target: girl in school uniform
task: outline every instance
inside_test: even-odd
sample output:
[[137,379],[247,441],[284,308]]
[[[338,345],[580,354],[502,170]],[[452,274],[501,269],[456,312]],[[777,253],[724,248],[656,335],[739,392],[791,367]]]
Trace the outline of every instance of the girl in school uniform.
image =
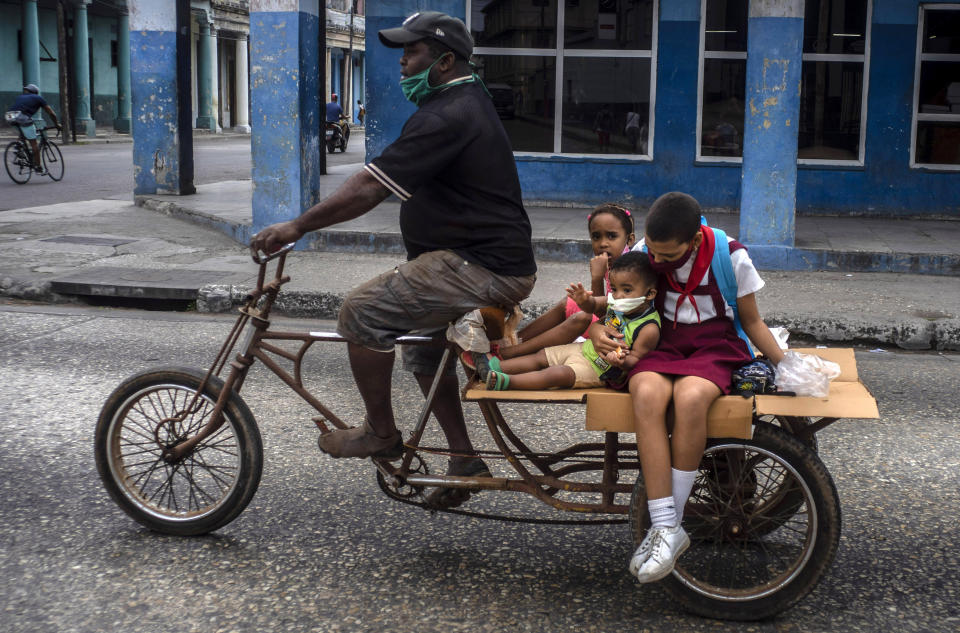
[[[635,249],[645,248],[652,265],[659,276],[655,304],[662,318],[661,338],[657,348],[643,357],[629,373],[628,383],[633,402],[636,437],[652,526],[630,560],[629,569],[641,583],[653,582],[670,574],[678,557],[691,543],[681,524],[684,505],[691,492],[706,441],[707,410],[718,397],[730,391],[732,371],[753,357],[736,324],[757,350],[776,365],[784,356],[759,313],[754,293],[764,286],[743,245],[701,223],[701,206],[688,194],[673,192],[662,195],[652,205],[646,219],[644,240]],[[728,249],[737,288],[736,310],[726,302],[711,263],[716,249]],[[604,353],[615,345],[614,335],[606,330],[593,338],[597,352]],[[672,401],[675,422],[669,434],[665,414]]]

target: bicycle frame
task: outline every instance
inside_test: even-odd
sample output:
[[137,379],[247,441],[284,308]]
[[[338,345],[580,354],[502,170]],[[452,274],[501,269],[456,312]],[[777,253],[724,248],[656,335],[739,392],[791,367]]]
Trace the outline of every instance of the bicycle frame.
[[[585,513],[628,514],[629,505],[616,502],[616,493],[630,494],[633,483],[619,483],[620,470],[639,470],[635,444],[619,443],[617,433],[607,432],[603,443],[579,443],[553,453],[539,453],[530,449],[511,429],[495,401],[487,400],[478,402],[489,432],[497,447],[498,452],[482,452],[506,458],[520,478],[496,477],[470,477],[432,474],[418,471],[422,466],[421,453],[446,454],[450,452],[420,446],[443,370],[456,347],[440,339],[422,336],[402,336],[396,342],[402,345],[445,345],[445,350],[410,437],[404,444],[402,456],[396,464],[384,459],[372,460],[389,487],[411,486],[417,488],[438,486],[476,490],[500,490],[526,493],[555,508]],[[222,413],[231,391],[239,393],[250,367],[258,360],[319,413],[313,420],[323,434],[330,431],[327,422],[339,429],[347,429],[347,425],[303,386],[301,366],[307,352],[315,342],[347,342],[336,333],[270,331],[269,315],[281,287],[291,279],[282,273],[291,244],[270,256],[252,255],[260,267],[256,288],[245,297],[238,319],[192,400],[177,417],[182,418],[194,410],[209,378],[220,374],[246,328],[246,338],[240,345],[208,423],[194,436],[165,450],[162,458],[171,463],[182,460],[201,442],[219,429],[225,421]],[[560,492],[598,494],[600,500],[595,503],[562,499],[555,496]],[[601,482],[588,482],[565,479],[567,475],[602,470]],[[300,341],[300,348],[293,353],[271,343],[281,341]],[[277,259],[273,278],[266,282],[267,263]],[[288,371],[278,364],[276,357],[293,362],[293,371]],[[621,458],[621,450],[633,454]]]

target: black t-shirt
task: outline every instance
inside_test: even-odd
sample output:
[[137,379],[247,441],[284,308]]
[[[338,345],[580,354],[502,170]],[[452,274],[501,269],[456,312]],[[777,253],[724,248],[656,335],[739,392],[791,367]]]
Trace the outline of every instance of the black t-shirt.
[[481,265],[497,274],[519,276],[534,274],[536,269],[531,242],[531,226],[522,202],[519,180],[509,140],[490,99],[478,83],[469,83],[451,87],[431,97],[406,122],[399,138],[366,166],[368,171],[401,200],[400,225],[409,259],[433,250],[452,249],[469,262]]

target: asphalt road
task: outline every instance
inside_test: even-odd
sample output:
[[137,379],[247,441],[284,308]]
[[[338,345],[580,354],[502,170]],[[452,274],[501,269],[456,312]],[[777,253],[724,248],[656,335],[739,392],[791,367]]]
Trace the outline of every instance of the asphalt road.
[[[0,210],[15,209],[74,201],[98,199],[113,199],[132,200],[133,181],[132,143],[110,143],[105,144],[71,145],[61,147],[64,156],[65,174],[62,181],[54,182],[46,177],[35,176],[25,185],[16,185],[4,172],[0,172]],[[250,136],[231,136],[221,138],[197,136],[194,141],[195,184],[199,185],[231,180],[251,179]],[[333,165],[360,162],[364,160],[364,140],[362,130],[356,129],[351,132],[347,153],[326,154],[328,165]]]
[[[842,421],[819,433],[821,455],[835,479],[845,516],[838,557],[815,591],[799,605],[771,622],[740,624],[697,618],[680,611],[657,586],[638,587],[625,569],[631,546],[627,526],[560,526],[505,523],[429,513],[391,501],[378,490],[370,463],[357,460],[334,461],[319,454],[309,410],[280,382],[256,368],[244,386],[244,397],[259,421],[266,455],[262,482],[254,501],[238,519],[210,536],[186,539],[159,535],[142,529],[112,504],[97,478],[92,451],[93,428],[101,405],[118,381],[135,371],[160,364],[202,365],[215,354],[231,323],[223,316],[161,313],[0,303],[0,544],[0,630],[77,632],[384,631],[450,632],[537,631],[759,631],[957,631],[960,627],[960,528],[955,514],[960,506],[959,355],[857,351],[861,377],[880,400],[880,421]],[[344,419],[359,421],[361,409],[339,345],[322,344],[312,347],[305,366],[309,386]],[[508,409],[516,430],[535,445],[582,436],[582,410],[553,405]],[[470,502],[472,508],[557,517],[531,498],[486,492]],[[396,372],[397,408],[408,430],[419,399],[408,376]],[[287,329],[330,329],[330,323],[277,321]],[[474,437],[480,439],[479,411],[468,407]]]

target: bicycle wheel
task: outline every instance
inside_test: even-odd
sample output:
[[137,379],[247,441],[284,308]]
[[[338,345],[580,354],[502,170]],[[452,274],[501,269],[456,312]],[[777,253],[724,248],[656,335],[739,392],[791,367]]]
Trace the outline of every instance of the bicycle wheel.
[[192,411],[186,411],[206,373],[192,368],[166,367],[144,371],[125,380],[108,398],[100,414],[95,433],[95,458],[101,479],[112,498],[127,514],[146,527],[163,533],[186,536],[208,533],[226,525],[240,514],[256,493],[262,470],[262,443],[254,417],[238,394],[232,392],[224,409],[225,421],[219,430],[198,445],[193,452],[176,462],[167,462],[161,456],[163,449],[187,439],[207,423],[223,386],[223,380],[211,378]]
[[[835,557],[841,529],[839,499],[831,477],[817,455],[798,440],[770,424],[757,423],[752,440],[715,440],[707,444],[692,495],[686,506],[684,525],[691,537],[691,547],[680,557],[672,574],[663,580],[663,587],[689,611],[707,617],[736,620],[757,620],[770,617],[793,606],[814,588]],[[642,478],[638,478],[631,501],[630,520],[634,541],[639,544],[650,524]],[[797,508],[783,496],[801,495],[802,501]]]
[[4,165],[9,176],[16,184],[24,184],[28,182],[32,175],[33,171],[25,146],[19,141],[13,141],[6,146],[4,153]]
[[46,174],[54,181],[60,181],[64,174],[65,167],[61,151],[57,145],[51,141],[46,141],[41,148],[41,157]]

